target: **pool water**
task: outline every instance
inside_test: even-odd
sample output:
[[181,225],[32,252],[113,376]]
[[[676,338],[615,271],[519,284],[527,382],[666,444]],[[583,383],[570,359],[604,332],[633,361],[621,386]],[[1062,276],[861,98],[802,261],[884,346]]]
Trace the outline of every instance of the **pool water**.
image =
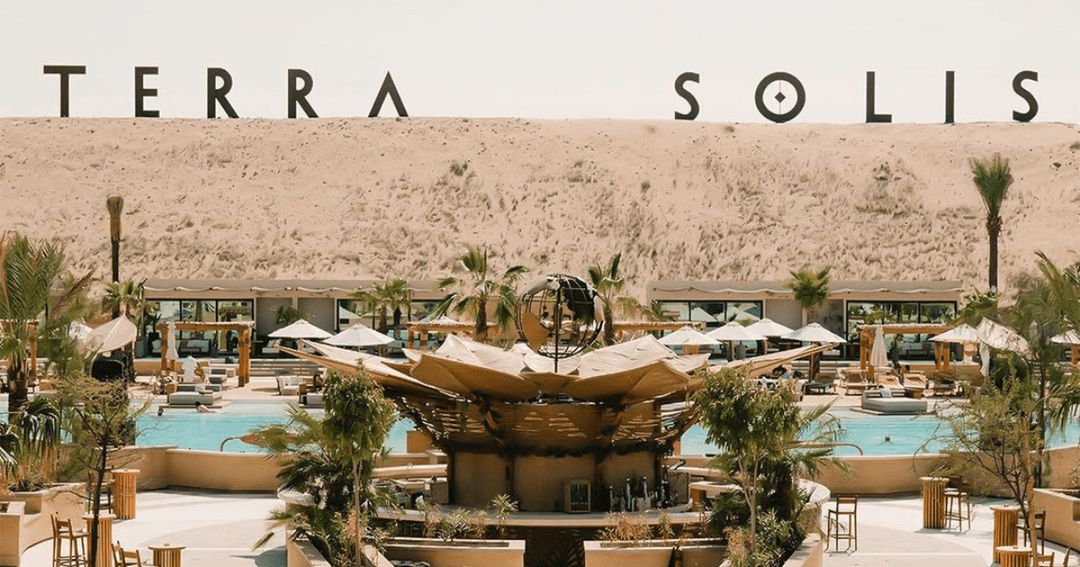
[[[157,406],[139,419],[138,445],[175,445],[181,448],[217,451],[225,438],[243,435],[262,426],[286,421],[286,405],[280,402],[237,401],[211,413],[199,413],[192,410],[166,409],[161,417],[156,416]],[[918,452],[934,452],[942,447],[942,441],[931,439],[941,422],[935,415],[907,416],[890,416],[870,415],[847,408],[833,408],[829,412],[841,420],[844,430],[842,441],[857,444],[866,455],[912,455]],[[704,429],[694,425],[682,438],[681,450],[682,454],[702,454],[717,453],[717,448],[707,443]],[[406,447],[406,432],[412,428],[411,422],[402,420],[395,424],[388,436],[387,444],[392,452],[404,452]],[[1080,424],[1074,422],[1061,434],[1050,440],[1050,446],[1076,444],[1080,435]],[[229,440],[224,449],[233,452],[257,452],[257,448],[238,440]],[[836,449],[836,455],[858,455],[856,448],[841,446]],[[948,430],[943,426],[936,436],[944,435]],[[321,414],[321,410],[309,410]]]

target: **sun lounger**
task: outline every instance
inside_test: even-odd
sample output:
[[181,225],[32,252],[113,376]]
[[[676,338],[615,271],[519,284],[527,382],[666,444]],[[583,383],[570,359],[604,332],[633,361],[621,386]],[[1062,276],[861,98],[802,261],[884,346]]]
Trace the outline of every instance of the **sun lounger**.
[[288,396],[297,395],[299,386],[301,382],[301,378],[297,376],[281,375],[275,376],[279,395]]
[[218,384],[224,386],[227,380],[235,375],[235,373],[232,368],[215,366],[211,366],[207,368],[208,381],[212,384]]
[[845,395],[854,395],[876,386],[869,383],[865,376],[865,371],[858,368],[842,368],[837,371],[841,378],[841,384],[845,389]]
[[837,376],[834,374],[819,373],[816,380],[811,382],[807,382],[802,386],[804,394],[810,394],[817,393],[824,394],[830,392],[835,392],[834,387]]
[[903,397],[894,397],[890,388],[881,388],[873,390],[867,390],[862,393],[862,409],[884,414],[907,414],[924,413],[928,409],[926,400]]
[[203,390],[201,391],[178,391],[168,395],[168,401],[170,406],[189,406],[194,407],[197,402],[207,406],[212,406],[217,404],[221,399],[222,393]]

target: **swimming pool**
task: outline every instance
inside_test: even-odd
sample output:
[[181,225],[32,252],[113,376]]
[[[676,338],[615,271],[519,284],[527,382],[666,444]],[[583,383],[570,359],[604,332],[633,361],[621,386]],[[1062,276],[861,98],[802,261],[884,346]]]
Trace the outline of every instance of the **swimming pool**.
[[[225,438],[246,434],[254,428],[286,421],[286,406],[283,402],[236,401],[213,413],[200,413],[190,410],[167,409],[161,417],[156,416],[156,406],[139,420],[139,445],[175,445],[181,448],[217,451]],[[935,415],[909,416],[883,416],[866,414],[843,407],[834,407],[829,412],[841,420],[845,432],[842,441],[858,444],[866,455],[913,455],[932,436],[940,421]],[[685,454],[707,454],[717,452],[717,448],[706,443],[704,429],[694,425],[682,438],[681,452]],[[406,432],[412,428],[411,422],[403,420],[395,424],[388,437],[387,444],[393,452],[404,452],[406,447]],[[1080,424],[1071,423],[1065,432],[1050,441],[1051,446],[1074,444],[1080,435]],[[237,440],[227,441],[225,449],[232,452],[256,452],[257,448]],[[836,455],[857,455],[858,451],[851,447],[840,446],[836,451]],[[927,445],[928,452],[934,452],[942,447],[940,441],[931,440]]]

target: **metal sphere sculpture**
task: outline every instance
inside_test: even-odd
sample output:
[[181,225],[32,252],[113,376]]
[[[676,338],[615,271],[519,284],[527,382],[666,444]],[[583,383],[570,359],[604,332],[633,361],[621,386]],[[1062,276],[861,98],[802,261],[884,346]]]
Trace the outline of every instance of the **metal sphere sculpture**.
[[595,342],[603,326],[602,310],[598,306],[597,293],[585,280],[572,276],[556,274],[542,276],[530,282],[518,303],[516,325],[519,334],[535,352],[555,360],[557,372],[558,360],[573,356]]

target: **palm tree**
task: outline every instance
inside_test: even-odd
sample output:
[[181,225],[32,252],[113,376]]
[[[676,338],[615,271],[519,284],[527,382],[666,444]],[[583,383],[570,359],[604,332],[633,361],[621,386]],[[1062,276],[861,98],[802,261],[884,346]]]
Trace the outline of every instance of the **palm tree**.
[[[63,251],[50,243],[33,243],[23,236],[17,234],[13,236],[0,236],[0,322],[0,358],[8,359],[7,380],[10,393],[8,400],[9,419],[13,422],[28,400],[28,390],[30,379],[37,370],[30,365],[30,347],[39,337],[60,335],[60,327],[67,328],[69,311],[90,281],[92,272],[78,280],[72,279],[65,285],[61,278]],[[53,286],[64,285],[58,294],[53,295]]]
[[603,308],[604,324],[603,345],[608,346],[615,344],[615,337],[613,305],[621,300],[625,305],[625,298],[617,297],[625,285],[625,281],[620,272],[621,253],[616,253],[611,258],[606,266],[595,265],[587,268],[588,277],[591,284],[600,298]]
[[1000,154],[995,153],[989,160],[970,159],[970,164],[974,182],[987,210],[986,227],[989,239],[989,287],[991,291],[996,291],[998,286],[998,239],[1002,225],[1002,219],[1000,213],[1002,204],[1013,181],[1008,160],[1002,158]]
[[504,330],[515,321],[517,298],[513,284],[529,269],[520,265],[512,266],[506,270],[498,281],[490,279],[487,249],[482,250],[470,246],[458,259],[471,276],[471,281],[466,281],[453,277],[446,277],[439,281],[437,287],[442,290],[456,286],[465,289],[448,294],[432,311],[435,316],[444,315],[452,307],[457,314],[468,313],[474,315],[476,323],[474,337],[477,341],[485,341],[487,334],[487,304],[493,296],[497,300],[494,314],[497,324]]
[[827,266],[816,272],[804,268],[797,271],[791,271],[792,280],[784,284],[785,288],[790,289],[793,293],[794,299],[800,303],[807,313],[807,322],[815,322],[817,318],[817,307],[824,303],[828,296],[828,288],[830,277],[830,267]]
[[393,313],[393,327],[395,339],[399,336],[401,308],[408,306],[411,299],[411,291],[406,280],[402,279],[386,280],[383,284],[375,284],[369,290],[359,289],[353,292],[350,297],[360,302],[364,307],[366,311],[377,311],[379,316],[378,332],[387,333],[389,329],[388,318],[389,313]]
[[[119,282],[119,259],[121,232],[121,214],[123,209],[124,201],[123,196],[109,196],[107,199],[107,208],[110,218],[111,265],[112,269],[112,282]],[[113,315],[115,317],[119,315],[119,311],[114,305]]]

